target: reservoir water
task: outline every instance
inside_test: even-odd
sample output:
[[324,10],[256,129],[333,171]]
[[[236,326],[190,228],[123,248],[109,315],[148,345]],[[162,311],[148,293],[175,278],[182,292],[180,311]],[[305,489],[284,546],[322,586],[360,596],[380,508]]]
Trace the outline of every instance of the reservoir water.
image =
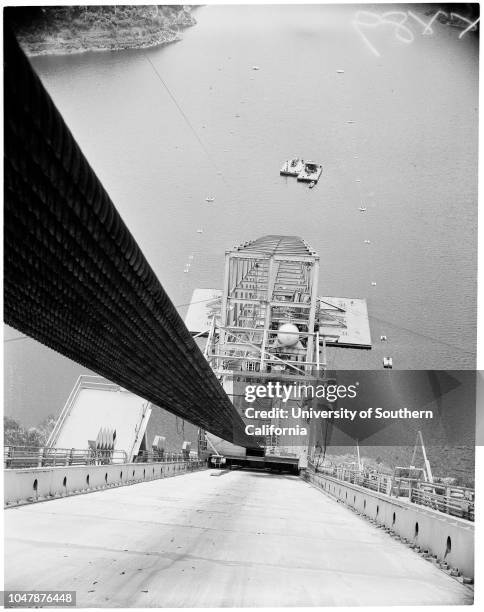
[[[339,368],[381,368],[383,355],[392,356],[395,369],[473,368],[475,363],[476,308],[477,205],[478,36],[434,21],[430,34],[409,11],[427,23],[433,17],[416,5],[398,5],[399,15],[381,16],[392,8],[381,5],[339,6],[209,6],[195,9],[197,25],[184,31],[180,42],[156,49],[33,58],[32,63],[167,292],[183,314],[194,287],[222,287],[224,250],[266,234],[301,235],[321,255],[320,295],[367,298],[374,347],[372,351],[330,350],[330,365]],[[283,161],[296,155],[323,163],[323,176],[314,190],[278,174]],[[395,24],[405,16],[405,30]],[[192,255],[190,272],[182,271]],[[355,27],[355,18],[368,25]]]

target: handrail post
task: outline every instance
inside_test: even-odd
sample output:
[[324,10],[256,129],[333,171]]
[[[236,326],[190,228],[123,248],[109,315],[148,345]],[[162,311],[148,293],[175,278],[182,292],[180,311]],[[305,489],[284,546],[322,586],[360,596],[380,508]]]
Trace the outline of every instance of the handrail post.
[[43,461],[44,447],[41,447],[38,452],[38,467],[42,467],[43,465]]

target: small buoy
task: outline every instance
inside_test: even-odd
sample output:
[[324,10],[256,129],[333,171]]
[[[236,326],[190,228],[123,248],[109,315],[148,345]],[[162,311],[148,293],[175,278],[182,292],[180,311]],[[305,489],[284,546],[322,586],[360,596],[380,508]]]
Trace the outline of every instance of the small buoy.
[[382,342],[387,341],[387,337],[386,335],[382,335],[381,334],[380,339]]

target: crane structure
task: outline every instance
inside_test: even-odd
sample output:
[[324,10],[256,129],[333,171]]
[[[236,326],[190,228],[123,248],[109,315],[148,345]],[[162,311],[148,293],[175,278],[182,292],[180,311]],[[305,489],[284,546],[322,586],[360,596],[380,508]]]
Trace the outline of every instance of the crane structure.
[[[246,384],[266,384],[270,381],[289,382],[313,379],[325,365],[320,360],[320,341],[317,323],[319,255],[299,237],[269,235],[236,247],[225,254],[225,274],[220,306],[220,317],[213,316],[205,353],[208,360],[240,415],[244,420],[247,404],[244,398]],[[307,436],[280,435],[279,426],[297,427],[303,425],[302,419],[288,418],[283,421],[277,418],[257,419],[254,425],[278,428],[263,437],[264,455],[292,460],[297,465],[307,452]],[[282,406],[281,398],[257,399],[257,408],[269,411]],[[286,409],[298,401],[294,397],[285,403]]]
[[275,379],[295,380],[313,375],[325,365],[319,359],[319,332],[316,328],[318,300],[317,295],[319,268],[319,256],[302,239],[295,236],[280,236],[270,235],[243,244],[225,253],[225,265],[224,286],[222,293],[220,319],[213,317],[206,347],[206,356],[215,372],[222,377],[237,374],[248,379]]
[[[247,407],[256,407],[260,415],[250,424],[263,429],[262,445],[266,454],[299,458],[307,456],[310,424],[308,419],[296,415],[295,407],[301,408],[313,400],[301,394],[301,389],[324,384],[327,361],[326,346],[371,348],[366,301],[361,299],[320,297],[318,293],[320,257],[302,238],[294,236],[268,235],[235,247],[225,253],[223,290],[195,289],[186,319],[187,326],[196,337],[207,336],[204,354],[239,415],[248,426]],[[283,399],[264,392],[253,404],[247,403],[247,385],[265,386],[269,391],[272,383],[291,387],[291,392]],[[222,454],[228,455],[229,450],[225,449]],[[279,416],[285,408],[284,418]]]

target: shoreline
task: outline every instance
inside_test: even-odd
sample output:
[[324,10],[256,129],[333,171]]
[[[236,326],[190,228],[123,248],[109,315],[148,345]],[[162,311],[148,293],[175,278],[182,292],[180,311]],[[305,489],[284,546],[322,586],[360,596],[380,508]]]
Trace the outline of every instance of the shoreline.
[[71,46],[64,47],[58,44],[54,44],[50,47],[45,49],[32,49],[28,43],[20,41],[21,46],[28,57],[63,56],[90,53],[114,52],[132,50],[141,50],[153,48],[178,42],[182,40],[182,36],[178,33],[173,33],[173,36],[166,36],[161,35],[159,40],[138,41],[128,42],[114,42],[109,45],[105,43],[94,44],[85,46],[74,46],[73,42]]
[[182,40],[182,31],[187,28],[196,25],[191,6],[163,6],[143,7],[129,6],[111,7],[64,7],[41,9],[41,12],[13,13],[13,21],[19,43],[28,57],[73,55],[94,52],[137,50],[153,48]]

